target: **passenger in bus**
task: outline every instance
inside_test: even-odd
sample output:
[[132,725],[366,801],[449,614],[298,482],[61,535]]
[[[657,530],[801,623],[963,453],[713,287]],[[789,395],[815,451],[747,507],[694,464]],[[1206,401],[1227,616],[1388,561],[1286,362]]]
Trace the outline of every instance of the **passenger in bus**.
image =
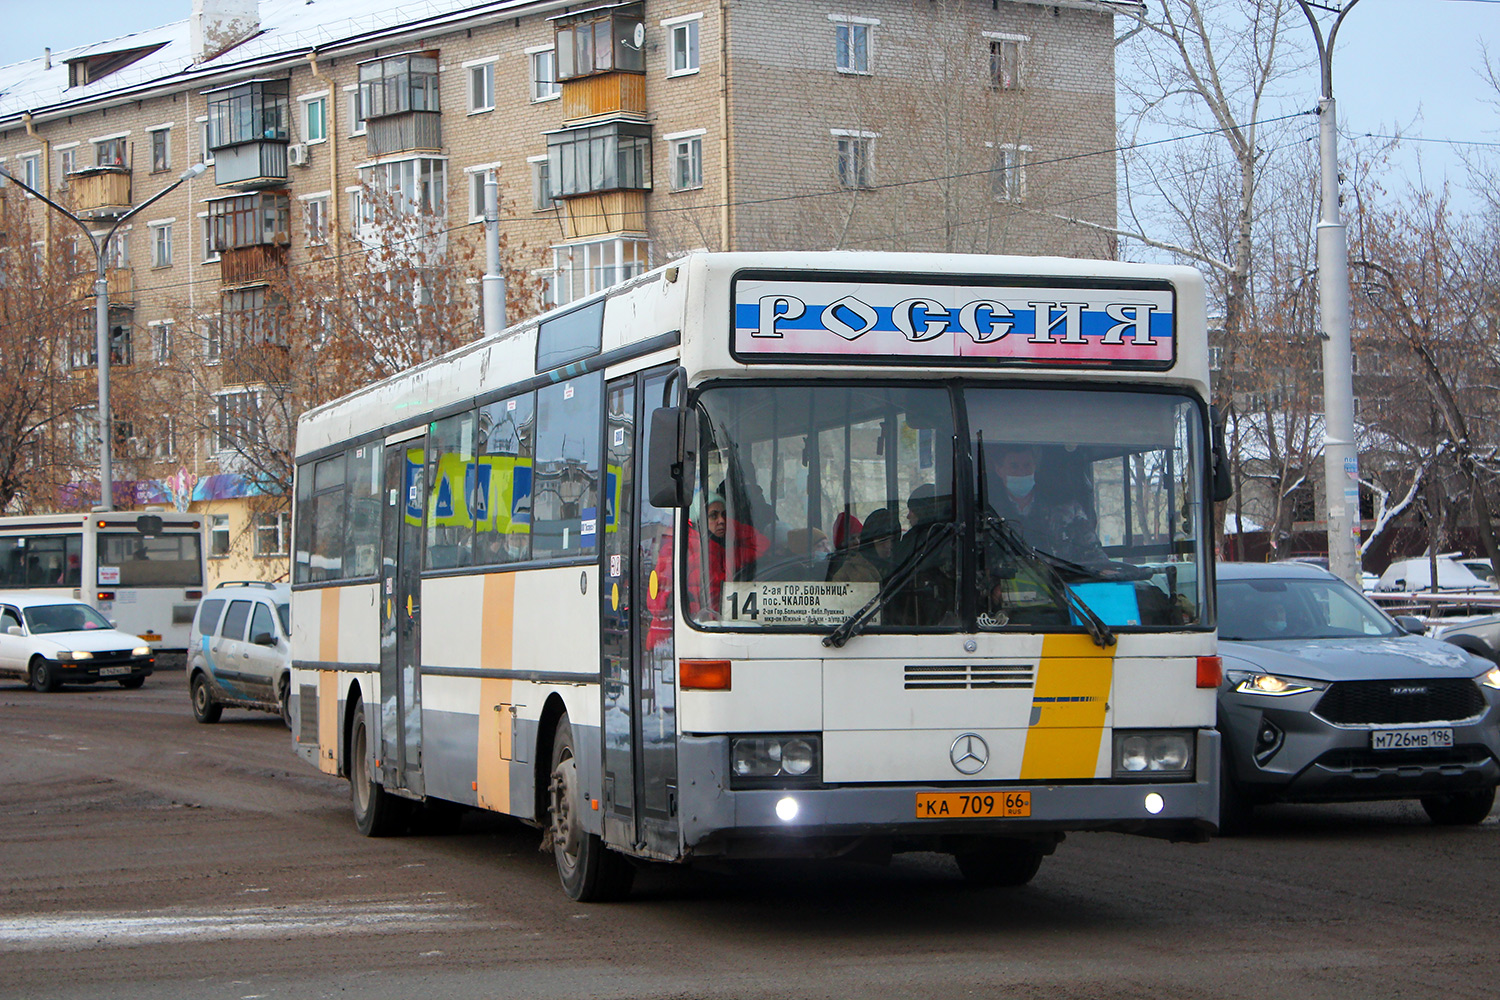
[[900,527],[896,517],[888,508],[879,508],[871,513],[864,522],[857,541],[840,564],[832,568],[830,579],[836,582],[867,582],[880,583],[890,573],[894,548],[900,537]]
[[932,536],[953,520],[953,499],[951,494],[940,493],[934,484],[921,484],[913,490],[907,501],[907,520],[911,527],[894,548],[891,573],[905,569],[910,572],[904,585],[893,595],[886,618],[887,623],[920,627],[954,624],[957,620],[955,560],[956,545],[953,538],[940,542],[931,542]]
[[[703,520],[707,530],[701,534],[695,520],[690,517],[688,523],[688,606],[690,615],[697,620],[718,619],[725,579],[740,573],[768,550],[770,541],[749,525],[729,519],[724,499],[720,494],[711,494],[703,506]],[[657,563],[658,595],[649,602],[654,620],[660,612],[669,616],[671,587],[673,580],[673,546],[664,539]],[[708,575],[706,591],[702,584],[705,567]]]

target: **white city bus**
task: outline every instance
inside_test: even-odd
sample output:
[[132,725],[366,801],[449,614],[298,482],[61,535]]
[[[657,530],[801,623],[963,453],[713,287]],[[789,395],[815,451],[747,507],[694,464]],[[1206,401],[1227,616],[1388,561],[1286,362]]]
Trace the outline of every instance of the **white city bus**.
[[203,590],[206,571],[202,519],[199,515],[153,510],[33,515],[0,518],[0,589],[37,591],[68,596],[91,604],[122,631],[142,637],[157,652],[185,652],[192,617]]
[[1210,504],[1226,480],[1210,414],[1203,283],[1193,270],[1067,259],[871,253],[699,253],[305,413],[298,426],[293,604],[294,742],[302,757],[351,781],[356,826],[369,836],[400,832],[418,809],[456,803],[513,815],[546,828],[566,893],[580,900],[623,895],[638,862],[947,851],[976,883],[1021,884],[1070,830],[1111,830],[1201,841],[1217,824],[1219,759]]

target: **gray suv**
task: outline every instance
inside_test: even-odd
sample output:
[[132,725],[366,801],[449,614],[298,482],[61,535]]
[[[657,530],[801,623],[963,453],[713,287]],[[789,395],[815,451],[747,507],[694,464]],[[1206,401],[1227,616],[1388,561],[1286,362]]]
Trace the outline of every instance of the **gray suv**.
[[224,706],[278,712],[289,725],[290,656],[289,585],[257,581],[234,581],[222,583],[202,600],[191,628],[186,663],[193,714],[199,723],[217,723]]

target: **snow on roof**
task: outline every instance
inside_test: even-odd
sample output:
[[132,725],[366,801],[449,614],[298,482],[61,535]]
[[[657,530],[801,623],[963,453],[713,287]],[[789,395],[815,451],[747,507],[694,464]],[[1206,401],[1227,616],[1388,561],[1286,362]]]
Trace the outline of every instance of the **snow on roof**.
[[[413,30],[440,29],[450,23],[501,14],[530,6],[544,6],[542,0],[354,0],[260,0],[260,32],[209,61],[193,64],[189,19],[86,45],[52,52],[50,69],[43,56],[0,67],[0,126],[28,111],[41,118],[51,111],[63,112],[158,87],[192,88],[227,81],[235,74],[317,50],[350,46],[373,47],[381,37]],[[93,83],[69,88],[69,61],[160,44],[159,49]]]

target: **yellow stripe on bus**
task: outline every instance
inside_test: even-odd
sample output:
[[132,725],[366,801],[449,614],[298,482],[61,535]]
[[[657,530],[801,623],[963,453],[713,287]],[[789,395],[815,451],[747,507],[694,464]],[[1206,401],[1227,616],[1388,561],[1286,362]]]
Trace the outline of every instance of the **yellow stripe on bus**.
[[1020,780],[1060,780],[1093,778],[1097,769],[1112,680],[1114,646],[1101,650],[1088,635],[1046,635],[1037,672],[1030,726],[1026,737]]
[[[512,741],[513,713],[512,680],[507,678],[485,678],[480,681],[480,714],[478,732],[475,793],[477,806],[503,812],[510,812],[509,764],[513,756]],[[480,667],[487,669],[510,669],[513,661],[515,572],[484,576],[481,610]]]
[[318,698],[317,702],[319,754],[318,764],[320,771],[334,775],[339,774],[340,766],[338,751],[340,734],[338,674],[330,670],[318,671]]
[[326,663],[339,662],[339,630],[340,588],[330,587],[321,591],[321,603],[319,625],[319,659]]

